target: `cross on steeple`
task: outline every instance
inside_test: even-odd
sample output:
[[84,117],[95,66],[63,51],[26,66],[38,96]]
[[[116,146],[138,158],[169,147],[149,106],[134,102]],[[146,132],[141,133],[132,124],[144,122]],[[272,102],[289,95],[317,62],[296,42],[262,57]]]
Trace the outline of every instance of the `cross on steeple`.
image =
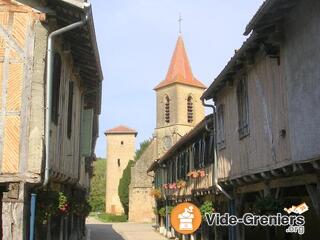
[[181,34],[181,25],[183,18],[182,20],[181,14],[180,12],[178,21],[179,23],[179,34]]

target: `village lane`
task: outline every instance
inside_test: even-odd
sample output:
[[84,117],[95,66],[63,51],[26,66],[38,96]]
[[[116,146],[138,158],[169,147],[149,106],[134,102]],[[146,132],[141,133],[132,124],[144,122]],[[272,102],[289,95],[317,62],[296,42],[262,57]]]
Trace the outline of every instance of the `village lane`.
[[103,223],[93,218],[89,217],[86,222],[87,230],[87,240],[165,240],[166,238],[155,232],[152,228],[152,224],[128,223]]

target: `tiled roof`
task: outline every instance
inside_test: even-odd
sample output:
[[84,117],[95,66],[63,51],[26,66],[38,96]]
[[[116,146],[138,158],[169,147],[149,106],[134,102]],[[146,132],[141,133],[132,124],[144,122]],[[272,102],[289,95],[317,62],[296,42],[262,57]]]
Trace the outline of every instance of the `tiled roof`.
[[132,129],[128,127],[123,125],[119,125],[119,126],[113,128],[106,131],[105,133],[106,135],[109,134],[120,134],[122,133],[131,134],[129,133],[137,135],[137,131],[134,129]]
[[177,43],[173,54],[168,72],[166,78],[155,87],[154,90],[161,88],[174,83],[177,83],[189,85],[205,89],[207,87],[206,86],[194,77],[191,68],[187,55],[184,45],[184,42],[182,36],[180,35],[177,41]]

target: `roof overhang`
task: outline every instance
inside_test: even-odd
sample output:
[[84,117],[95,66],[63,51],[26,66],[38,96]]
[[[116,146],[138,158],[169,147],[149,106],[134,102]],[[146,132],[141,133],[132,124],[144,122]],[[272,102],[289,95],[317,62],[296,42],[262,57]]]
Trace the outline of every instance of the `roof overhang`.
[[95,113],[99,114],[101,111],[101,96],[103,75],[100,60],[99,52],[97,44],[94,23],[91,5],[87,1],[81,0],[49,0],[49,7],[55,11],[55,17],[60,28],[82,20],[87,17],[87,20],[84,26],[80,29],[76,29],[66,33],[63,36],[69,45],[70,50],[73,57],[75,71],[79,74],[82,81],[81,83],[85,89],[86,95],[86,107],[95,109]]
[[276,56],[281,43],[283,30],[281,26],[283,20],[289,12],[300,0],[266,0],[259,9],[247,26],[245,34],[252,32],[240,49],[236,51],[234,55],[209,87],[200,98],[204,100],[215,99],[216,94],[229,82],[232,83],[233,78],[243,67],[250,66],[256,52],[263,50],[267,55]]

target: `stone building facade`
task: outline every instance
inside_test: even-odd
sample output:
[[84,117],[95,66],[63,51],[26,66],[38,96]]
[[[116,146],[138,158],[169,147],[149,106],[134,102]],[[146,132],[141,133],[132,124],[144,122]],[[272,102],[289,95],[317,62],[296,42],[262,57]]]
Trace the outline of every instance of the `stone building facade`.
[[194,77],[186,52],[182,36],[179,35],[166,78],[157,85],[154,89],[156,93],[156,107],[157,111],[156,126],[153,139],[147,150],[132,168],[131,172],[132,180],[130,187],[129,221],[138,222],[149,222],[153,221],[155,216],[153,211],[154,199],[149,195],[152,188],[152,182],[153,178],[147,175],[147,170],[150,165],[158,159],[182,137],[186,134],[204,118],[204,108],[200,99],[206,86]]
[[106,180],[106,212],[111,214],[120,215],[124,213],[124,210],[121,203],[118,195],[118,191],[119,181],[122,176],[124,170],[128,164],[129,161],[134,159],[135,149],[135,144],[137,133],[134,129],[131,129],[125,126],[120,125],[105,132],[106,137],[107,147]]
[[140,158],[131,169],[131,183],[129,189],[129,221],[136,222],[151,222],[154,218],[154,213],[153,209],[155,205],[155,203],[150,193],[152,186],[153,177],[146,174],[146,166],[151,165],[156,156],[156,142],[154,138],[148,147],[144,152]]

